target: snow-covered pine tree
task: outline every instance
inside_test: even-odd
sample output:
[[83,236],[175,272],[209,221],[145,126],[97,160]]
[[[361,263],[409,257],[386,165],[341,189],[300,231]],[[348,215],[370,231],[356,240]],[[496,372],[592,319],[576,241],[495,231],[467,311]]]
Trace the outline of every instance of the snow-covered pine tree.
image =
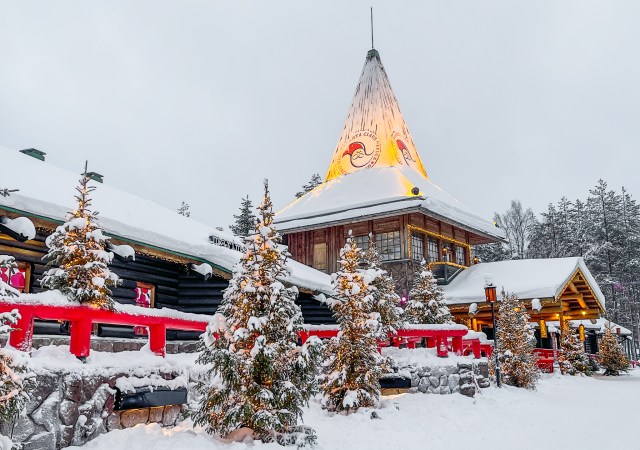
[[560,348],[561,352],[558,358],[560,369],[563,374],[575,375],[580,374],[591,375],[591,364],[588,355],[586,354],[583,342],[579,340],[576,334],[568,325],[566,321],[563,325],[560,343]]
[[301,197],[312,190],[319,185],[322,184],[322,179],[318,173],[312,175],[310,181],[303,186],[302,190],[296,193],[296,197],[299,198]]
[[380,316],[380,329],[381,335],[379,339],[384,340],[388,339],[389,335],[396,334],[398,329],[402,328],[403,324],[402,314],[404,313],[400,305],[400,297],[395,291],[395,282],[391,274],[382,268],[381,263],[381,259],[377,250],[376,243],[374,236],[370,233],[369,238],[368,247],[364,254],[363,259],[367,266],[369,272],[375,274],[375,278],[369,284],[370,290],[373,297],[373,312],[377,312]]
[[490,262],[510,260],[511,256],[509,249],[501,242],[495,242],[497,243],[480,244],[473,247],[472,252],[474,256],[478,258],[480,262]]
[[255,223],[255,234],[247,240],[246,251],[234,270],[233,277],[224,293],[223,302],[204,336],[203,350],[197,362],[210,365],[207,382],[198,386],[203,398],[199,410],[194,414],[195,422],[206,427],[208,432],[225,436],[241,427],[249,427],[257,440],[303,444],[316,440],[312,429],[296,427],[302,416],[302,409],[317,390],[316,380],[322,349],[322,343],[314,337],[301,346],[297,346],[297,333],[303,329],[303,320],[300,308],[295,302],[298,289],[285,287],[280,279],[287,274],[286,263],[288,255],[280,245],[281,238],[272,224],[274,215],[266,180],[263,203],[258,207],[259,222]]
[[[508,294],[503,291],[501,295],[501,299],[498,303],[496,338],[497,336],[497,352],[501,367],[502,381],[506,384],[519,387],[534,389],[539,373],[535,357],[533,353],[535,341],[534,334],[529,324],[529,315],[524,304],[516,295]],[[495,372],[494,361],[492,357],[492,368]]]
[[375,276],[371,271],[358,268],[363,255],[350,233],[345,245],[340,252],[340,267],[337,273],[332,275],[334,294],[329,304],[340,327],[340,333],[326,345],[326,359],[324,365],[324,374],[322,378],[323,406],[329,411],[350,413],[362,407],[371,407],[378,404],[380,393],[379,377],[388,369],[388,361],[377,352],[377,338],[380,334],[379,314],[374,311],[374,300],[369,287]]
[[177,211],[177,213],[186,217],[190,217],[190,205],[184,201],[182,201],[180,206]]
[[117,285],[119,280],[117,275],[109,270],[108,266],[114,254],[105,250],[109,238],[104,235],[97,217],[98,213],[91,210],[90,194],[96,188],[89,185],[90,179],[87,175],[87,167],[85,163],[85,171],[76,189],[76,210],[68,214],[67,221],[45,240],[50,252],[43,257],[49,268],[44,274],[40,284],[47,289],[58,289],[72,301],[101,308],[113,309],[114,305],[109,287]]
[[409,295],[409,300],[405,308],[403,317],[408,323],[415,324],[440,324],[455,323],[447,305],[441,288],[437,285],[437,281],[430,269],[428,263],[423,259],[417,272],[414,277],[414,283]]
[[[14,257],[6,255],[0,255],[0,271],[4,270],[7,275],[7,279],[10,280],[12,275],[18,268],[17,264]],[[7,283],[5,283],[0,277],[0,297],[14,297],[18,295],[19,291],[15,289]]]
[[232,233],[237,236],[244,237],[248,236],[254,232],[256,220],[256,217],[253,212],[253,205],[248,195],[242,199],[241,205],[238,214],[234,214],[235,223],[229,226]]
[[[31,380],[27,373],[27,369],[25,365],[19,362],[14,356],[15,351],[8,349],[0,348],[0,423],[10,423],[22,409],[29,397],[27,393],[31,385]],[[21,317],[16,309],[10,312],[0,313],[0,336],[9,332]]]
[[599,347],[598,360],[599,363],[604,370],[604,375],[608,375],[615,376],[620,375],[620,372],[625,372],[629,370],[629,362],[626,357],[622,348],[620,345],[616,336],[613,332],[611,323],[609,322],[605,327],[605,332]]

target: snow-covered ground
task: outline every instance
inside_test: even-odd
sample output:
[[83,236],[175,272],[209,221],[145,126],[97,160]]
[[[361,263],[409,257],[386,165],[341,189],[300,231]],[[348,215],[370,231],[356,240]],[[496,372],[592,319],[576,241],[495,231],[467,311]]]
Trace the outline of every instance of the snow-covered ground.
[[[318,430],[318,450],[341,450],[440,449],[489,448],[496,450],[563,449],[595,450],[621,448],[640,448],[640,437],[637,433],[637,412],[640,405],[640,368],[625,376],[584,378],[544,376],[537,391],[527,391],[510,387],[486,389],[474,399],[458,395],[408,394],[385,398],[381,409],[377,410],[380,419],[370,419],[371,409],[347,416],[330,416],[314,403],[306,413],[305,422]],[[171,429],[150,425],[108,433],[82,447],[95,450],[130,449],[170,449],[209,450],[214,449],[283,448],[276,444],[246,443],[225,444],[186,422]]]

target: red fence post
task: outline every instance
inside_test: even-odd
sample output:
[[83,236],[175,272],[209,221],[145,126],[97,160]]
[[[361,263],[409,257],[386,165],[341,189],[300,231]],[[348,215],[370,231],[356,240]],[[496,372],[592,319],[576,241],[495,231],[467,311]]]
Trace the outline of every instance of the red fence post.
[[477,359],[481,358],[481,343],[479,339],[477,340],[472,341],[472,349],[474,356],[475,359]]
[[453,352],[457,355],[462,355],[463,351],[463,347],[462,340],[463,342],[462,336],[453,336],[452,339],[452,348]]
[[427,348],[432,348],[436,347],[436,338],[432,337],[426,337],[427,343]]
[[149,325],[149,342],[150,350],[154,353],[160,356],[164,357],[166,352],[166,323],[159,323],[161,324]]
[[84,358],[89,356],[90,352],[91,341],[92,321],[90,317],[84,317],[84,318],[71,321],[70,338],[70,352],[79,358]]
[[32,341],[34,321],[33,315],[28,312],[23,310],[24,311],[20,311],[21,318],[17,322],[14,329],[10,332],[9,342],[12,347],[22,351],[30,351],[32,347]]

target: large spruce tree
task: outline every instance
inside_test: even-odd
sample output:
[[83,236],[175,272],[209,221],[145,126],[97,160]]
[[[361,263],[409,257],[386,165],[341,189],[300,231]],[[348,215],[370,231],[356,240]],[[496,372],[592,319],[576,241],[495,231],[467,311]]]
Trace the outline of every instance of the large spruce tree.
[[242,199],[241,205],[238,214],[234,214],[235,223],[229,226],[232,233],[237,236],[244,237],[248,236],[254,232],[256,220],[256,217],[253,212],[253,205],[248,195]]
[[380,255],[378,253],[374,236],[370,233],[369,238],[368,247],[364,254],[363,259],[369,271],[375,275],[375,278],[368,284],[373,298],[373,312],[377,312],[380,317],[380,330],[381,334],[380,339],[386,339],[391,335],[396,334],[398,329],[402,328],[404,322],[402,318],[403,311],[400,305],[400,297],[395,291],[395,282],[391,274],[382,268]]
[[437,281],[429,267],[428,263],[423,259],[418,270],[415,275],[413,287],[409,294],[409,300],[404,311],[404,320],[412,324],[438,324],[455,323],[447,305],[441,288],[437,285]]
[[207,381],[199,386],[202,402],[194,417],[197,424],[205,426],[208,432],[225,436],[241,427],[249,427],[257,440],[303,444],[316,440],[312,430],[296,427],[302,417],[302,409],[317,389],[316,378],[322,345],[318,339],[310,339],[304,346],[297,346],[298,334],[303,328],[303,320],[300,308],[295,302],[298,289],[286,287],[280,280],[287,274],[286,263],[288,255],[281,246],[281,238],[273,225],[274,214],[266,180],[263,203],[258,207],[259,221],[255,224],[253,236],[248,240],[246,250],[234,272],[228,288],[224,292],[223,302],[204,336],[204,347],[198,362],[210,366]]
[[380,315],[374,311],[374,298],[371,293],[370,284],[376,276],[372,271],[359,268],[363,253],[357,246],[350,232],[345,245],[340,252],[340,268],[333,278],[334,295],[330,302],[330,306],[340,327],[340,333],[327,344],[322,385],[324,407],[330,411],[350,413],[362,407],[370,407],[378,404],[380,393],[379,379],[387,367],[386,361],[377,351],[377,338],[380,334]]
[[589,358],[585,351],[583,343],[565,321],[562,327],[562,331],[560,343],[560,348],[561,352],[558,358],[560,369],[563,374],[576,375],[580,374],[591,375],[591,366]]
[[598,360],[599,363],[604,370],[604,375],[608,375],[615,376],[620,375],[621,372],[625,372],[629,370],[629,363],[616,336],[613,332],[611,322],[609,322],[605,327],[605,332],[599,347]]
[[[505,384],[525,388],[534,389],[539,375],[537,364],[533,352],[535,340],[533,332],[529,324],[530,317],[523,302],[515,295],[503,292],[498,303],[496,336],[497,340],[497,353],[501,368],[502,380]],[[494,361],[492,357],[492,366],[495,372]]]
[[67,221],[45,240],[50,251],[43,257],[49,268],[44,274],[40,284],[47,289],[57,289],[72,301],[101,308],[113,309],[114,303],[111,297],[110,286],[116,286],[119,280],[117,275],[109,270],[108,265],[112,261],[113,253],[106,251],[106,244],[109,238],[105,236],[97,218],[98,213],[91,210],[91,200],[90,195],[96,188],[89,185],[90,179],[87,175],[87,167],[85,163],[85,171],[76,188],[76,209],[68,214]]

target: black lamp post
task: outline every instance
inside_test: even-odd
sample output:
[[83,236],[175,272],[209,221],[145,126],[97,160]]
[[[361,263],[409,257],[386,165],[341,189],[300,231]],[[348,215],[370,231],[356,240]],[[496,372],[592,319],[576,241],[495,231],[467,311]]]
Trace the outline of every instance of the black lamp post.
[[487,280],[485,287],[485,299],[491,306],[492,322],[493,324],[494,342],[495,370],[496,374],[496,383],[498,387],[501,387],[501,377],[499,361],[498,355],[497,340],[497,333],[495,315],[495,305],[497,298],[496,288],[491,281]]

